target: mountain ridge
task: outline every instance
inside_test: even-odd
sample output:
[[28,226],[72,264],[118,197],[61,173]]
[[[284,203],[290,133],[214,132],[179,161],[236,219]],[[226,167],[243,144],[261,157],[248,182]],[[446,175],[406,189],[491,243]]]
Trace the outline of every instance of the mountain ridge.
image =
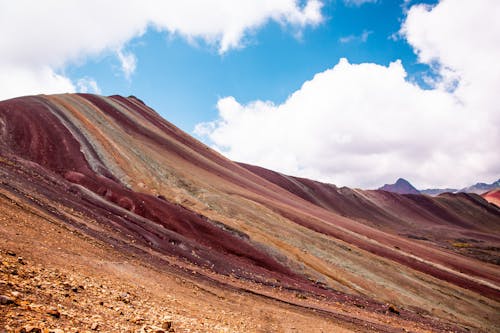
[[471,193],[482,194],[491,190],[495,189],[500,188],[500,179],[499,179],[489,184],[480,182],[462,189],[458,191],[460,192],[464,192]]
[[396,193],[403,194],[425,194],[435,196],[445,193],[458,193],[462,192],[467,193],[474,193],[480,195],[489,191],[500,188],[500,179],[489,184],[480,182],[470,186],[461,189],[449,188],[431,188],[419,190],[413,186],[410,182],[400,177],[394,184],[386,184],[378,189]]

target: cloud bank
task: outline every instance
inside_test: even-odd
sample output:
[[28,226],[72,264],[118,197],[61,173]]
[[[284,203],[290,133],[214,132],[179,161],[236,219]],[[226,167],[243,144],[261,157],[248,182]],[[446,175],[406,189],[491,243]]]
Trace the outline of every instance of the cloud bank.
[[191,41],[201,40],[217,48],[220,53],[244,46],[244,37],[249,31],[253,31],[272,21],[298,29],[319,24],[322,20],[321,9],[321,2],[317,0],[309,0],[305,3],[297,0],[259,0],[240,2],[229,0],[209,0],[205,1],[187,0],[178,1],[168,0],[124,0],[119,2],[110,0],[48,0],[44,1],[30,0],[0,0],[0,70],[0,100],[21,95],[41,93],[72,92],[79,87],[64,75],[64,69],[68,64],[85,62],[88,58],[108,52],[116,55],[121,65],[125,77],[129,79],[136,67],[135,55],[125,51],[126,42],[142,35],[149,29],[154,29],[171,34],[178,35]]
[[345,58],[332,68],[316,75],[288,98],[286,102],[278,105],[265,101],[256,101],[243,105],[233,97],[221,98],[218,103],[219,118],[211,122],[199,124],[194,132],[211,141],[214,147],[232,159],[263,166],[290,174],[313,178],[342,185],[372,188],[404,176],[419,187],[447,186],[460,187],[480,180],[489,181],[497,179],[500,173],[498,148],[500,144],[500,110],[497,91],[500,86],[500,31],[500,1],[480,1],[454,0],[441,2],[435,7],[420,5],[410,7],[400,33],[414,49],[420,61],[432,66],[436,71],[432,89],[426,90],[407,80],[406,71],[399,60],[386,67],[371,63],[351,64]]

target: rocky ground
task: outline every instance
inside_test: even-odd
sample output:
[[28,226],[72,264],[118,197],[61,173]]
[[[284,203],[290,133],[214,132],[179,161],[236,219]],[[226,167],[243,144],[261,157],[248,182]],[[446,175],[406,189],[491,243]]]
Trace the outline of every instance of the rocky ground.
[[158,332],[175,332],[172,313],[168,308],[151,300],[139,297],[135,286],[117,285],[107,279],[99,279],[50,268],[26,260],[13,251],[9,250],[1,253],[0,282],[1,321],[4,326],[4,331],[47,332],[119,331]]

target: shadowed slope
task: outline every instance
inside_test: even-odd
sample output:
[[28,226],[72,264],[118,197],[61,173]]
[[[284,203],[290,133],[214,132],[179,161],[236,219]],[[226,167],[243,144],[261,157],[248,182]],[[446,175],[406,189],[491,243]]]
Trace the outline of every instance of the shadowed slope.
[[[455,321],[467,326],[486,329],[498,321],[493,316],[498,310],[500,276],[498,267],[455,253],[436,242],[428,244],[404,234],[431,230],[430,235],[436,236],[446,232],[467,233],[472,238],[494,243],[498,241],[499,210],[478,197],[464,195],[433,198],[374,191],[359,191],[281,175],[268,170],[234,163],[184,133],[166,121],[136,98],[111,97],[81,94],[26,97],[0,102],[0,170],[2,177],[0,188],[5,196],[41,210],[95,238],[115,245],[123,251],[146,257],[161,269],[166,265],[189,271],[198,279],[283,300],[303,306],[307,296],[318,302],[308,306],[331,315],[338,312],[335,301],[362,311],[355,316],[376,325],[380,331],[397,330],[397,323],[387,324],[385,302],[398,303],[400,319],[409,321],[421,328],[428,327],[441,330],[451,326],[440,319]],[[301,296],[289,300],[290,293]],[[341,320],[354,321],[353,315]]]

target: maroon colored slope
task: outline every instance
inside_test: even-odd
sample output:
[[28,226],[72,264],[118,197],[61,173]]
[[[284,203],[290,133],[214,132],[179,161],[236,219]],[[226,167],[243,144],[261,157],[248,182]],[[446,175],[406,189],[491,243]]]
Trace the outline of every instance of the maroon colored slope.
[[[180,256],[205,267],[211,267],[219,273],[226,274],[233,272],[240,273],[242,277],[251,279],[256,276],[277,277],[281,280],[290,284],[305,283],[305,279],[301,278],[269,256],[252,246],[243,235],[236,236],[219,225],[185,208],[146,194],[138,193],[128,189],[115,178],[102,162],[98,160],[98,172],[93,170],[82,152],[82,145],[98,159],[91,145],[84,140],[79,141],[75,138],[84,138],[76,128],[67,129],[72,125],[64,121],[64,111],[40,97],[29,97],[0,102],[0,119],[2,123],[1,143],[1,155],[15,161],[24,168],[30,168],[33,162],[43,168],[34,168],[38,174],[37,178],[53,172],[63,178],[58,180],[54,189],[54,201],[60,196],[66,196],[70,190],[95,208],[103,209],[103,215],[114,213],[112,220],[156,248]],[[102,110],[127,126],[139,130],[135,125],[124,119],[118,119],[118,111],[93,96],[86,96]],[[13,178],[20,178],[15,176],[15,170],[3,165]],[[91,195],[80,187],[89,190],[98,196]],[[69,186],[65,181],[82,186]],[[142,217],[155,224],[145,223]],[[144,130],[144,135],[151,135]],[[29,181],[25,186],[31,186]]]
[[[299,197],[321,207],[346,217],[352,218],[369,225],[380,227],[397,233],[407,231],[422,229],[422,226],[441,226],[461,228],[468,231],[473,230],[485,232],[491,236],[492,229],[496,235],[500,232],[499,209],[493,207],[476,195],[463,193],[457,194],[443,194],[438,197],[430,197],[422,195],[401,194],[385,191],[369,191],[355,190],[345,187],[339,188],[334,185],[297,177],[288,176],[263,168],[242,163],[238,163],[242,166]],[[420,223],[417,225],[411,222],[416,220]]]

